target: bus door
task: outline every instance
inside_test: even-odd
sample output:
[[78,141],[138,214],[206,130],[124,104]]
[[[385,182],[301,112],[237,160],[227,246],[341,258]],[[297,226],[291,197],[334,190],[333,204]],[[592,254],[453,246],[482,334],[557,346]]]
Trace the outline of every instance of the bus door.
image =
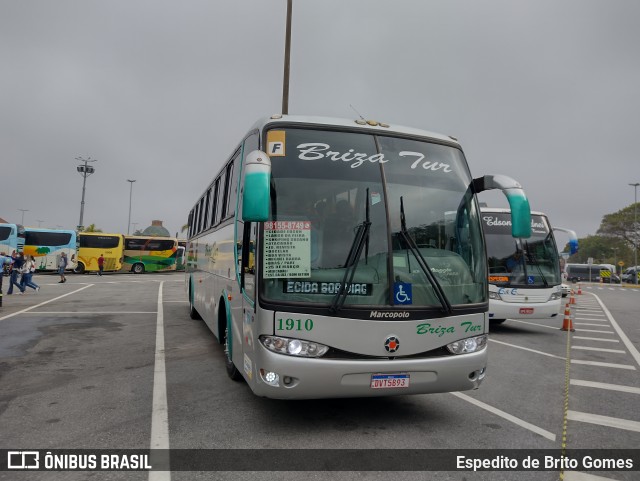
[[257,325],[256,310],[256,271],[255,258],[258,223],[254,222],[245,222],[244,225],[242,239],[238,246],[238,264],[240,279],[240,285],[242,293],[242,334],[243,341],[242,345],[243,357],[242,364],[237,365],[238,369],[244,369],[246,375],[251,379],[254,375],[252,365],[253,352],[258,341],[257,337],[259,329]]

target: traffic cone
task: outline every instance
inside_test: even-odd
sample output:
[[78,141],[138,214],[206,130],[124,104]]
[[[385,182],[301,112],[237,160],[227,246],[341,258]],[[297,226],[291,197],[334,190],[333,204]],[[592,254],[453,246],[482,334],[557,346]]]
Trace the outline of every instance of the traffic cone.
[[578,284],[578,288],[577,295],[582,295],[582,293],[580,284]]
[[571,290],[569,302],[569,304],[576,304],[576,300],[574,296],[574,291],[572,288]]
[[566,304],[566,305],[563,323],[561,330],[575,332],[571,318],[571,312],[569,303]]

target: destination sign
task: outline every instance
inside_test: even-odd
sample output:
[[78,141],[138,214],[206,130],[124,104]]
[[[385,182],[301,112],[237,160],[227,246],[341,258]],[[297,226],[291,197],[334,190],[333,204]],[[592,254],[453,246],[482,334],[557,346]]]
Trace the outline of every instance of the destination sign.
[[[341,282],[325,282],[303,281],[288,281],[284,283],[283,289],[284,293],[324,294],[325,295],[337,294],[340,289]],[[348,289],[348,295],[365,296],[370,296],[372,292],[372,284],[360,283],[350,283]]]

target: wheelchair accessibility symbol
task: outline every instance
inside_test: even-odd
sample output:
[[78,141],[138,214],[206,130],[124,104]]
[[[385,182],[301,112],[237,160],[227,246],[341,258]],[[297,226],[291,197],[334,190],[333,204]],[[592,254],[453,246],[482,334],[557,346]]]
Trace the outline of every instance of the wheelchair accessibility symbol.
[[394,294],[395,304],[400,305],[412,304],[412,285],[407,283],[400,282],[396,282],[394,285]]

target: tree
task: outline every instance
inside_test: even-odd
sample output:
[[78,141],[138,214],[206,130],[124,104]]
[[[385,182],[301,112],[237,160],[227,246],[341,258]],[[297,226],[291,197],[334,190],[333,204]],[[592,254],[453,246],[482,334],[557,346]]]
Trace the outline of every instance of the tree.
[[[622,260],[627,265],[633,262],[633,258],[632,251],[624,240],[600,235],[596,235],[578,239],[579,248],[578,252],[570,257],[568,263],[586,263],[589,258],[593,258],[596,264],[616,264]],[[567,245],[564,252],[568,252],[568,243]]]
[[605,215],[597,232],[597,234],[607,237],[621,239],[631,248],[638,243],[638,228],[640,223],[634,222],[635,208],[640,207],[638,204],[631,204],[631,205],[615,213]]
[[189,226],[188,222],[187,224],[184,224],[181,228],[181,232],[184,232],[188,230]]
[[96,228],[95,224],[92,223],[83,230],[83,232],[102,232],[102,230],[97,228]]

